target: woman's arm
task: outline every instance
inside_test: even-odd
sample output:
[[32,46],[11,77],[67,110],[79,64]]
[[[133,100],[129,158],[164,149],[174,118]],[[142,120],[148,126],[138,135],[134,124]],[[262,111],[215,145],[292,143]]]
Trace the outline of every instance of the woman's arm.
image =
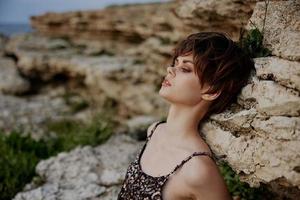
[[219,171],[218,167],[212,159],[206,156],[196,156],[189,164],[186,175],[186,183],[190,191],[192,197],[196,200],[233,200],[229,193],[225,182],[222,176]]

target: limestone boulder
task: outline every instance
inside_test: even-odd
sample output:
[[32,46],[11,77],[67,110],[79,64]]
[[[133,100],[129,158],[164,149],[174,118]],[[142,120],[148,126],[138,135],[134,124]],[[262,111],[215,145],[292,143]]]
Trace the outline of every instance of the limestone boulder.
[[2,93],[15,95],[20,94],[27,92],[30,88],[30,84],[27,80],[22,77],[18,71],[15,63],[12,59],[8,58],[0,57],[0,92]]
[[[102,49],[97,47],[103,46],[110,47],[113,52],[120,52],[118,46],[128,47],[128,44],[140,44],[152,36],[160,39],[167,43],[175,43],[190,33],[202,30],[217,30],[229,33],[236,41],[239,36],[239,29],[245,25],[252,14],[255,2],[251,1],[234,1],[228,0],[216,1],[212,0],[206,1],[199,0],[195,1],[190,0],[186,1],[180,0],[161,3],[140,4],[121,6],[112,6],[104,9],[91,11],[75,11],[63,13],[59,13],[49,12],[39,16],[31,16],[31,24],[39,33],[53,37],[62,37],[70,39],[74,43],[89,46],[93,49]],[[106,41],[112,41],[119,42],[117,46],[112,43]]]
[[260,80],[256,77],[253,77],[253,83],[249,84],[242,89],[241,93],[238,98],[239,102],[243,105],[247,105],[247,101],[252,102],[257,110],[261,113],[272,116],[273,115],[295,116],[299,116],[300,112],[300,99],[299,92],[295,90],[282,86],[274,81],[268,80]]
[[220,160],[225,159],[233,169],[238,173],[242,180],[247,182],[252,186],[256,187],[262,184],[266,184],[272,191],[276,193],[278,199],[298,199],[300,194],[299,151],[300,153],[300,121],[299,117],[300,109],[299,81],[300,79],[299,44],[300,40],[299,17],[299,1],[270,1],[267,8],[265,23],[264,21],[266,2],[257,2],[252,15],[246,28],[251,29],[257,27],[263,32],[264,38],[263,45],[271,50],[273,55],[269,57],[254,58],[255,68],[252,72],[247,85],[242,90],[233,106],[227,108],[223,113],[211,115],[207,123],[202,123],[201,130],[205,139]]
[[140,58],[134,55],[108,55],[90,56],[82,55],[79,49],[74,46],[67,48],[53,48],[54,45],[47,46],[45,40],[49,39],[49,43],[53,42],[51,38],[47,38],[42,36],[26,35],[28,36],[19,36],[11,39],[7,44],[6,51],[15,54],[18,58],[18,69],[26,76],[30,78],[37,78],[43,81],[50,82],[57,77],[65,77],[75,88],[81,87],[82,95],[91,101],[97,100],[99,107],[108,99],[113,99],[118,105],[119,115],[130,116],[139,113],[144,113],[148,114],[155,113],[161,113],[163,108],[159,106],[165,104],[159,97],[157,93],[157,85],[152,83],[162,79],[142,62],[140,62]]
[[255,65],[257,77],[264,80],[271,80],[275,81],[281,85],[290,88],[300,91],[300,63],[296,61],[291,61],[273,56],[272,57],[268,57],[256,58],[255,61]]
[[[247,84],[238,96],[237,102],[222,113],[212,115],[201,127],[201,132],[217,157],[226,160],[244,181],[255,187],[262,183],[271,185],[274,192],[293,189],[292,193],[284,192],[282,198],[298,199],[300,193],[299,158],[300,146],[299,115],[300,111],[299,82],[299,63],[300,59],[299,42],[299,1],[269,1],[265,23],[265,1],[233,1],[225,0],[217,1],[191,0],[183,1],[179,0],[163,4],[157,3],[145,5],[116,6],[101,10],[60,13],[49,13],[39,16],[32,17],[32,24],[39,34],[15,37],[6,44],[6,52],[16,56],[18,69],[28,78],[37,77],[46,82],[51,82],[57,77],[67,77],[65,83],[76,82],[75,87],[90,91],[87,96],[95,96],[102,101],[109,100],[119,110],[116,115],[131,119],[126,125],[136,132],[141,122],[149,120],[142,117],[138,120],[133,117],[149,115],[161,116],[167,113],[167,104],[157,94],[157,90],[166,71],[172,49],[175,43],[191,32],[212,30],[226,32],[236,41],[240,30],[252,15],[247,28],[253,28],[250,24],[255,24],[264,34],[264,46],[272,50],[272,57],[255,58],[255,68]],[[107,146],[78,148],[68,153],[63,153],[39,164],[37,168],[38,174],[48,180],[45,184],[32,188],[17,195],[16,199],[53,198],[59,196],[65,199],[88,198],[115,198],[116,189],[122,178],[118,169],[125,171],[129,159],[115,154],[122,145],[129,145],[124,139],[118,143],[109,142]],[[132,145],[127,153],[133,156],[136,145]],[[108,161],[112,156],[115,163]]]
[[43,199],[47,200],[58,199],[68,200],[97,199],[102,200],[117,199],[117,196],[126,173],[127,167],[136,154],[138,153],[138,149],[141,148],[141,143],[137,143],[130,137],[123,134],[115,134],[104,144],[93,148],[89,146],[79,147],[69,152],[60,153],[56,156],[40,162],[37,166],[36,169],[37,174],[45,181],[40,186],[33,183],[27,185],[25,191],[18,193],[13,200],[22,200]]
[[131,119],[126,121],[126,125],[128,128],[127,132],[126,134],[130,135],[132,137],[137,140],[145,140],[147,135],[147,131],[146,131],[149,125],[150,124],[154,122],[159,121],[159,119],[152,116],[142,115],[141,116],[137,116]]
[[[213,148],[212,148],[216,155],[228,161],[233,169],[240,174],[241,179],[248,182],[252,186],[257,186],[261,183],[267,183],[283,177],[286,186],[292,187],[295,186],[299,188],[300,180],[300,175],[298,169],[300,161],[298,154],[300,150],[299,131],[299,119],[293,118],[292,119],[284,118],[285,124],[277,125],[273,123],[279,118],[275,119],[263,120],[258,118],[253,122],[254,128],[250,128],[250,133],[237,136],[233,135],[234,130],[230,129],[226,130],[215,122],[213,121],[204,124],[201,128],[207,141]],[[285,133],[284,135],[280,136],[279,130],[284,127],[290,129],[290,134]],[[265,127],[268,123],[271,127]],[[287,125],[292,125],[291,127],[287,127]]]
[[31,97],[24,98],[1,94],[0,97],[0,127],[5,133],[9,133],[14,130],[19,131],[25,135],[30,134],[32,138],[37,140],[45,136],[45,127],[49,121],[61,120],[66,117],[66,113],[70,113],[71,110],[63,98],[63,94],[61,90],[52,90],[52,92],[47,94],[41,94]]
[[255,1],[243,1],[221,0],[183,0],[178,0],[178,5],[174,10],[177,16],[182,19],[184,23],[190,26],[195,27],[202,31],[219,31],[228,33],[234,40],[239,40],[239,29],[246,25],[253,11],[255,5]]
[[[271,50],[273,55],[291,60],[300,61],[300,2],[296,0],[290,0],[286,1],[271,1],[267,4],[264,2],[257,2],[253,14],[250,19],[247,26],[248,29],[254,28],[256,27],[263,32],[264,38],[264,46]],[[267,12],[264,11],[267,10]]]

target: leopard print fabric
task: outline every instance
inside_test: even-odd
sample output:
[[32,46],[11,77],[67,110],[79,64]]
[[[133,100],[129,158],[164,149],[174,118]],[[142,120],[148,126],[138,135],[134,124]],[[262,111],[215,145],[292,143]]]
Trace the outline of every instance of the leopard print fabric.
[[140,160],[145,148],[153,133],[157,125],[166,121],[159,121],[151,131],[151,133],[148,137],[143,147],[137,155],[135,159],[131,162],[128,168],[120,191],[118,195],[118,200],[162,200],[162,189],[168,178],[171,175],[186,162],[194,156],[199,155],[206,155],[211,157],[210,153],[204,152],[196,152],[189,156],[176,166],[172,172],[166,175],[155,177],[149,175],[143,172],[140,164]]

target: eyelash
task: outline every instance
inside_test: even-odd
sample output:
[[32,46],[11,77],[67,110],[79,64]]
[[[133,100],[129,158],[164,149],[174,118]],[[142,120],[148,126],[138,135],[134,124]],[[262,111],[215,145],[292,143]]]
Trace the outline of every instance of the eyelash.
[[[185,68],[181,68],[183,72],[188,73],[186,72],[191,72],[189,70]],[[170,64],[170,67],[174,67],[176,65],[174,64]]]

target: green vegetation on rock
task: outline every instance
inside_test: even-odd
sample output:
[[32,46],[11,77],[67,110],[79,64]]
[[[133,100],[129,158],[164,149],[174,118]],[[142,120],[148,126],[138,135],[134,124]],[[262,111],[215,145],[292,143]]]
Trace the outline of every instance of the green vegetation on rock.
[[25,186],[25,184],[30,182],[32,178],[35,174],[35,167],[39,160],[44,159],[54,154],[55,149],[50,148],[46,141],[35,141],[28,136],[22,137],[20,133],[13,131],[9,136],[5,136],[4,133],[0,132],[0,192],[0,199],[5,200],[9,200],[19,191]]
[[56,137],[48,138],[47,140],[43,139],[38,141],[33,140],[30,136],[24,136],[19,132],[13,131],[8,135],[6,135],[0,131],[0,200],[10,200],[19,192],[24,188],[25,184],[29,183],[35,175],[35,167],[40,160],[48,158],[64,151],[68,151],[80,145],[87,145],[96,146],[106,141],[111,136],[113,124],[103,117],[95,117],[90,123],[86,124],[68,120],[64,120],[59,122],[54,122],[49,124],[49,131],[56,133]]
[[236,197],[240,200],[257,200],[268,199],[272,199],[271,193],[270,193],[266,187],[267,186],[261,185],[260,187],[256,188],[250,187],[248,183],[240,181],[239,175],[234,172],[227,162],[223,161],[218,164],[221,173],[227,185],[227,187],[231,195],[231,196]]
[[271,55],[271,51],[263,46],[263,35],[261,31],[258,31],[260,30],[256,28],[248,31],[246,35],[241,36],[241,38],[239,42],[240,47],[245,50],[245,52],[253,58],[261,57],[265,57]]

